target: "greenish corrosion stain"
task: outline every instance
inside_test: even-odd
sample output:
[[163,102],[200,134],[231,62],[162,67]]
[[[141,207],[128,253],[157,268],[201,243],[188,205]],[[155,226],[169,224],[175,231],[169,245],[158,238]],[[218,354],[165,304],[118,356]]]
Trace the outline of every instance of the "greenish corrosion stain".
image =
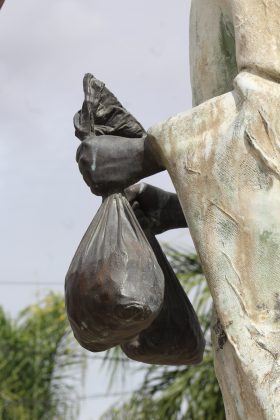
[[271,175],[268,172],[266,168],[265,170],[258,164],[257,180],[258,180],[259,187],[260,189],[269,190],[272,188],[273,182]]
[[264,230],[259,236],[259,242],[260,250],[263,256],[264,258],[265,256],[266,261],[273,261],[278,257],[279,251],[279,239],[275,237],[274,233],[272,231]]
[[277,280],[279,277],[280,267],[279,254],[280,250],[279,247],[280,239],[278,235],[271,230],[263,230],[258,236],[257,246],[258,252],[257,256],[258,260],[262,262],[258,267],[258,273],[260,278],[266,279],[271,282],[273,288],[277,284]]
[[221,235],[225,240],[229,240],[233,238],[235,236],[236,232],[236,225],[234,225],[234,223],[229,220],[225,220],[225,219],[219,221],[219,230]]
[[271,236],[272,238],[272,232],[270,231],[264,230],[266,231],[263,231],[260,235],[260,241],[265,245],[267,245],[270,241]]
[[220,45],[222,56],[224,60],[221,61],[220,70],[220,74],[223,78],[225,83],[232,82],[236,76],[238,72],[237,64],[236,59],[236,51],[234,31],[233,23],[225,16],[221,12],[220,19]]
[[275,313],[275,320],[273,321],[278,322],[280,321],[280,297],[279,293],[276,293],[275,296],[275,307],[274,305]]

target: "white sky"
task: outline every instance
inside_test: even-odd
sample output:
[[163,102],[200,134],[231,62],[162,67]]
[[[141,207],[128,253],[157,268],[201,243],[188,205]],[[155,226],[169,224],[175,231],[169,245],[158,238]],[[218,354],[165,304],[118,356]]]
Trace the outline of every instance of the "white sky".
[[[58,285],[51,288],[63,291],[64,277],[72,257],[83,234],[100,204],[100,199],[93,196],[80,175],[75,162],[75,152],[79,142],[74,136],[72,121],[74,113],[81,107],[83,98],[82,81],[84,73],[90,72],[103,81],[146,128],[155,123],[191,107],[191,99],[188,70],[188,17],[190,0],[60,0],[47,1],[29,0],[6,0],[0,14],[0,133],[1,137],[0,150],[1,165],[0,170],[1,215],[0,222],[1,253],[0,304],[13,315],[49,288],[40,286],[39,282],[54,282]],[[87,395],[106,391],[106,379],[95,366],[90,367],[84,392]],[[108,400],[88,400],[82,407],[80,420],[97,420],[99,415],[108,405]],[[163,235],[160,239],[176,246],[192,246],[187,231],[180,230]],[[150,178],[149,182],[168,190],[174,190],[167,174],[161,174]],[[10,282],[37,282],[38,286],[14,285]]]

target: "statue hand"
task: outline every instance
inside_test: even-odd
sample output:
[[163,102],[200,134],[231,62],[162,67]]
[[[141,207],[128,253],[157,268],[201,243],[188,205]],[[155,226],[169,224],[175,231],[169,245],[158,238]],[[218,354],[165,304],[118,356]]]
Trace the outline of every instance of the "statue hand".
[[164,169],[157,164],[152,152],[146,143],[146,137],[138,138],[129,138],[117,136],[107,135],[96,136],[92,135],[83,140],[77,151],[76,159],[84,179],[94,194],[105,196],[116,192],[120,192],[130,185],[138,181],[142,178],[151,175]]
[[137,218],[140,224],[144,230],[148,230],[156,235],[168,230],[176,228],[187,227],[187,224],[182,211],[177,195],[163,190],[145,183],[141,183],[131,186],[125,190],[126,195],[131,204]]
[[112,193],[121,191],[129,185],[139,180],[138,174],[141,172],[141,164],[143,159],[141,139],[127,139],[122,137],[104,135],[100,136],[91,136],[83,140],[77,151],[76,159],[80,170],[86,183],[94,194],[105,196]]

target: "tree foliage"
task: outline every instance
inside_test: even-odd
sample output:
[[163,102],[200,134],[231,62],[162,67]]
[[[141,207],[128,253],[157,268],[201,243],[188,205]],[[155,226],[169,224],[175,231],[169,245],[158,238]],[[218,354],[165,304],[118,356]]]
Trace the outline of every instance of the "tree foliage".
[[78,351],[70,337],[68,322],[65,313],[63,296],[51,293],[37,304],[30,306],[20,313],[16,320],[11,320],[5,313],[1,307],[0,310],[0,418],[4,420],[70,419],[77,418],[77,403],[75,399],[73,374],[77,374],[76,366],[82,362],[81,356],[77,357]]
[[213,358],[210,336],[210,328],[212,308],[212,302],[206,281],[203,275],[201,265],[197,256],[176,251],[170,247],[166,251],[174,270],[192,301],[198,315],[207,343],[203,362],[197,366],[170,367],[141,365],[145,371],[145,375],[143,383],[139,390],[132,395],[131,399],[124,404],[120,403],[109,410],[102,416],[102,420],[144,420],[148,419],[157,420],[225,420],[225,415],[222,397],[218,383],[214,373]]

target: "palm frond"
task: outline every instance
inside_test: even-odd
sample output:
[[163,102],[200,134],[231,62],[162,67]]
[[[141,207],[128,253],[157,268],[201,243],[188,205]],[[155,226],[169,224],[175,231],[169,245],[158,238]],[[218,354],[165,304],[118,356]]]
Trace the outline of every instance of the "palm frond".
[[[0,398],[0,417],[9,420],[17,418],[21,420],[30,419],[67,419],[76,418],[78,401],[75,397],[73,379],[71,373],[76,372],[83,362],[81,353],[70,336],[68,322],[65,315],[64,300],[61,295],[50,293],[38,303],[30,306],[21,312],[16,320],[11,321],[0,308],[0,381],[1,385]],[[69,390],[71,390],[71,398],[69,401]]]

